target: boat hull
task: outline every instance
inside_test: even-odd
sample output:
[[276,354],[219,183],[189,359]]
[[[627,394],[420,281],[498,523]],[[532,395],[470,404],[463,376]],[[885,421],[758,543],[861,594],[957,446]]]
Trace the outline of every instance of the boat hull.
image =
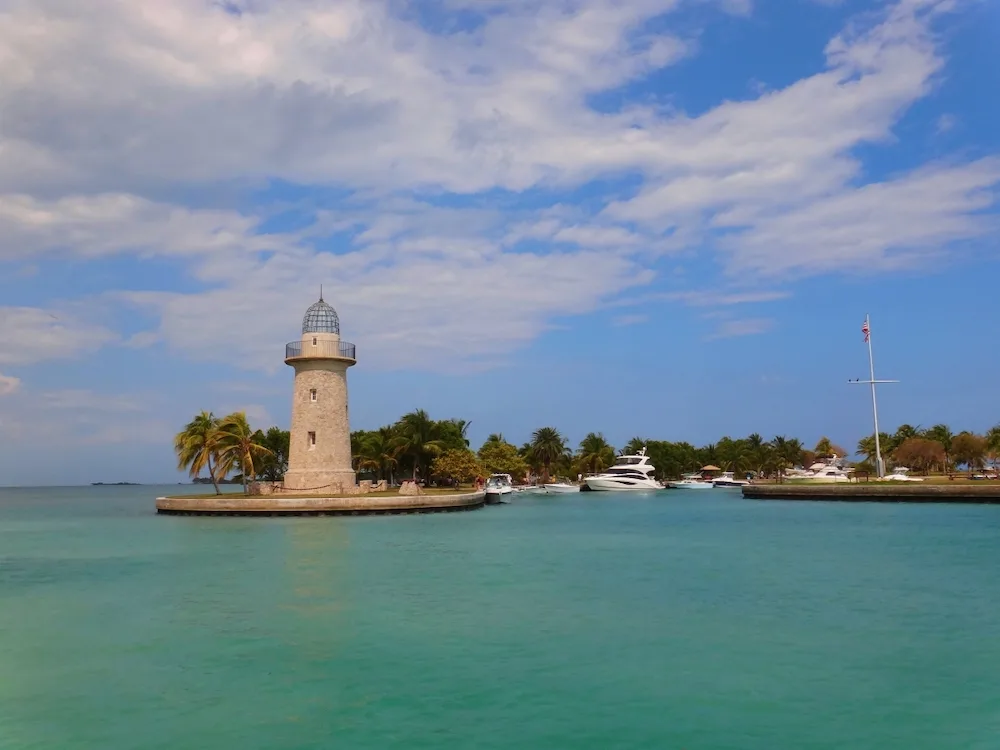
[[580,487],[574,485],[556,484],[548,484],[543,485],[544,491],[551,494],[560,494],[577,493],[580,491]]
[[504,491],[489,489],[485,490],[485,500],[486,504],[502,504],[509,503],[512,495],[513,494],[511,490]]
[[667,486],[673,489],[713,489],[713,484],[709,482],[687,482],[681,481],[679,482],[670,482]]
[[662,489],[662,485],[653,481],[646,481],[626,478],[598,477],[593,478],[586,478],[583,483],[592,491],[653,491]]

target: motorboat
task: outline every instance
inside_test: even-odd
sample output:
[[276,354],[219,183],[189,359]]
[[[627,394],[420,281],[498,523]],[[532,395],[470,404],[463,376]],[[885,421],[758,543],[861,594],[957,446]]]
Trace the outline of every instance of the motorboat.
[[485,486],[485,503],[492,504],[509,503],[514,492],[512,480],[509,474],[493,474],[487,480]]
[[703,479],[701,474],[684,474],[680,480],[675,480],[667,483],[667,486],[672,489],[712,489],[714,485],[712,481]]
[[712,485],[715,487],[742,487],[751,483],[748,480],[736,478],[732,472],[727,471],[712,480]]
[[887,475],[882,479],[886,481],[923,482],[924,478],[914,477],[909,475],[909,468],[900,466],[894,469],[893,473]]
[[622,455],[617,458],[615,464],[604,472],[584,477],[583,482],[590,491],[615,491],[658,490],[663,488],[662,484],[654,478],[655,468],[651,463],[644,446],[636,455]]
[[580,491],[580,486],[566,483],[550,483],[543,485],[544,491],[548,494],[555,494],[576,493]]

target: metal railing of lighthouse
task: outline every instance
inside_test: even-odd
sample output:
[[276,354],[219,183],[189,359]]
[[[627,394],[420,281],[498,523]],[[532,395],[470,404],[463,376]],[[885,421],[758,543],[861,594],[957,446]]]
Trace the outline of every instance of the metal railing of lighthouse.
[[354,344],[346,341],[324,341],[320,340],[314,345],[307,344],[304,348],[302,341],[294,341],[286,344],[285,353],[285,359],[305,357],[328,357],[335,358],[356,359],[356,348]]

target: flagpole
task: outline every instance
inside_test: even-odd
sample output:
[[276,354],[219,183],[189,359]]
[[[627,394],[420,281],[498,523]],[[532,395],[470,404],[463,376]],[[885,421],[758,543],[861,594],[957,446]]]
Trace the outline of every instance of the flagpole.
[[865,321],[862,328],[869,351],[870,377],[869,381],[864,381],[859,378],[847,381],[856,384],[870,384],[871,388],[874,427],[875,431],[874,437],[876,460],[876,472],[879,479],[884,478],[885,474],[885,467],[881,452],[876,395],[876,384],[883,383],[898,383],[898,380],[876,380],[875,376],[871,337],[870,316],[866,314]]
[[880,440],[877,409],[876,388],[871,337],[870,316],[866,313],[866,328],[868,332],[866,336],[868,345],[870,366],[870,379],[873,410],[874,432],[876,455],[876,466],[877,476],[881,479],[884,475],[884,466],[880,446]]

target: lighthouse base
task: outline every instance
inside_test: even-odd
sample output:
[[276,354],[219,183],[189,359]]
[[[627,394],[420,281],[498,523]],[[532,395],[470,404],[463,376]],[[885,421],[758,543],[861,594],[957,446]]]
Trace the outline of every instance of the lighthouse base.
[[362,492],[361,488],[357,485],[355,472],[351,470],[290,470],[284,475],[283,492],[302,492],[331,493],[340,496],[358,494]]

